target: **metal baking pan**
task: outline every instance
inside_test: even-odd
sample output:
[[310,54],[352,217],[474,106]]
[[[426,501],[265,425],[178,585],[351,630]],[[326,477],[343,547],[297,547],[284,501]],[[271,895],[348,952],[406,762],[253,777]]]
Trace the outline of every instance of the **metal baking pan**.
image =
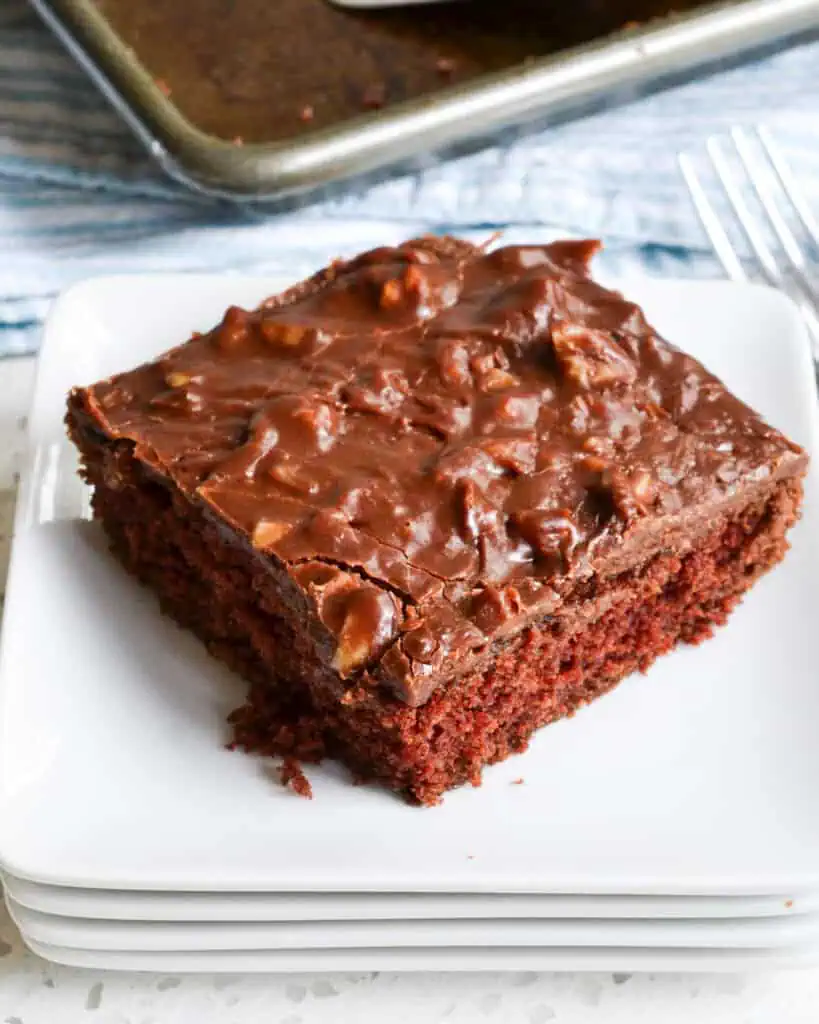
[[197,190],[234,199],[263,199],[298,196],[361,176],[388,173],[425,153],[471,149],[502,129],[538,120],[555,121],[603,104],[615,103],[706,70],[819,29],[819,0],[732,0],[664,18],[498,72],[478,76],[465,83],[442,88],[431,95],[353,117],[332,126],[308,130],[276,142],[238,145],[202,130],[182,114],[91,0],[30,0],[37,11],[89,73],[168,174]]

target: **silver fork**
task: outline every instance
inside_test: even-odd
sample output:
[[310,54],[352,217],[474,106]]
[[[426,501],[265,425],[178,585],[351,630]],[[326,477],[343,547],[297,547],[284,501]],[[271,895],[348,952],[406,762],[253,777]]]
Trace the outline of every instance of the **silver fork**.
[[[819,226],[778,146],[764,126],[752,129],[734,128],[727,136],[710,138],[705,145],[705,156],[722,189],[735,219],[748,241],[756,259],[758,270],[767,283],[782,290],[795,301],[802,313],[811,340],[814,357],[819,373],[819,289],[810,276],[811,260],[807,253],[819,260]],[[696,167],[702,162],[692,152],[678,155],[679,165],[700,220],[728,277],[737,281],[748,280],[749,275],[704,186]],[[752,205],[747,200],[748,184],[756,198]],[[777,240],[772,246],[768,238]]]

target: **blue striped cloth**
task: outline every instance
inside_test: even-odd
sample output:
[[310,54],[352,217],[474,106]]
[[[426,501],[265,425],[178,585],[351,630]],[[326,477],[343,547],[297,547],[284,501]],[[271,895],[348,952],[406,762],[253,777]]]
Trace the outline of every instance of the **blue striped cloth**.
[[808,197],[819,210],[819,42],[803,45],[759,62],[582,120],[518,138],[512,142],[283,215],[274,216],[191,194],[162,175],[94,88],[21,0],[0,0],[0,355],[35,350],[40,323],[54,294],[71,282],[94,274],[131,271],[242,270],[301,276],[331,257],[426,230],[455,231],[478,239],[501,226],[509,239],[546,239],[565,232],[605,238],[609,271],[713,275],[719,271],[684,191],[674,158],[677,150],[698,146],[708,135],[734,124],[764,120],[772,127]]

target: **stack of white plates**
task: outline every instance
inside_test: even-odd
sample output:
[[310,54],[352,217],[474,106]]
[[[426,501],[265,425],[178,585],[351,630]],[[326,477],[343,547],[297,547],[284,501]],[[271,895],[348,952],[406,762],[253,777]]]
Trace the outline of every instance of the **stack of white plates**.
[[[60,300],[49,323],[31,420],[31,456],[22,485],[3,638],[0,698],[0,850],[9,906],[29,946],[49,959],[74,965],[178,971],[444,969],[726,969],[819,961],[819,822],[814,791],[819,774],[819,670],[816,649],[819,507],[813,478],[787,561],[757,586],[725,629],[702,647],[678,651],[575,717],[540,732],[527,753],[487,770],[482,788],[453,791],[436,809],[414,809],[375,787],[355,787],[335,765],[308,769],[315,799],[307,801],[276,785],[270,763],[226,750],[226,714],[241,701],[243,685],[158,612],[154,600],[110,560],[98,528],[83,519],[84,499],[60,424],[65,390],[152,355],[195,328],[206,328],[231,301],[249,304],[277,287],[271,280],[195,278],[107,280],[79,286]],[[721,284],[658,283],[631,288],[666,335],[699,356],[775,424],[811,448],[817,435],[812,368],[797,316],[783,297],[761,289]]]

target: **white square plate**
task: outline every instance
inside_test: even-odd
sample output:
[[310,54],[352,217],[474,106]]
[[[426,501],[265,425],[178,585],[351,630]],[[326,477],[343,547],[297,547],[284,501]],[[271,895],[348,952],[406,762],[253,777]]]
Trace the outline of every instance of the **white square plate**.
[[[788,560],[756,587],[727,627],[701,648],[677,651],[575,717],[542,730],[527,753],[488,770],[482,788],[453,791],[441,807],[419,811],[376,788],[352,786],[343,770],[331,765],[309,771],[316,799],[304,801],[272,784],[266,762],[224,750],[225,718],[244,688],[192,638],[159,615],[154,599],[112,562],[97,526],[81,520],[83,499],[61,423],[66,389],[154,355],[197,328],[209,327],[229,303],[252,304],[279,284],[257,278],[191,277],[102,279],[76,287],[58,301],[48,322],[30,423],[32,449],[21,492],[0,665],[0,862],[14,874],[49,883],[92,887],[206,890],[536,891],[557,893],[764,894],[819,888],[819,816],[815,811],[815,779],[819,777],[819,692],[814,623],[819,585],[819,506],[813,473]],[[740,395],[791,436],[814,450],[817,428],[812,365],[798,316],[786,298],[762,288],[717,283],[645,282],[628,289],[670,339],[703,359]]]
[[535,971],[608,972],[742,972],[814,966],[819,962],[819,944],[809,943],[778,949],[659,949],[596,947],[592,948],[489,948],[451,947],[290,950],[141,952],[121,950],[88,950],[38,942],[23,932],[22,939],[35,954],[58,964],[98,970],[143,971],[167,974],[186,973],[257,973],[398,971],[403,972]]
[[457,920],[186,922],[104,921],[47,914],[24,907],[6,895],[9,912],[21,931],[40,943],[86,949],[172,952],[186,949],[190,951],[449,947],[477,947],[544,948],[548,947],[735,948],[779,948],[808,943],[819,944],[819,915],[814,913],[756,919],[678,920],[535,920],[485,919]]
[[89,889],[45,885],[5,874],[2,881],[6,892],[21,907],[52,915],[110,921],[184,922],[375,921],[502,919],[540,920],[569,919],[663,920],[785,917],[819,912],[819,893],[766,896],[569,895],[506,893],[380,893],[368,892],[288,893],[238,892],[219,893]]

